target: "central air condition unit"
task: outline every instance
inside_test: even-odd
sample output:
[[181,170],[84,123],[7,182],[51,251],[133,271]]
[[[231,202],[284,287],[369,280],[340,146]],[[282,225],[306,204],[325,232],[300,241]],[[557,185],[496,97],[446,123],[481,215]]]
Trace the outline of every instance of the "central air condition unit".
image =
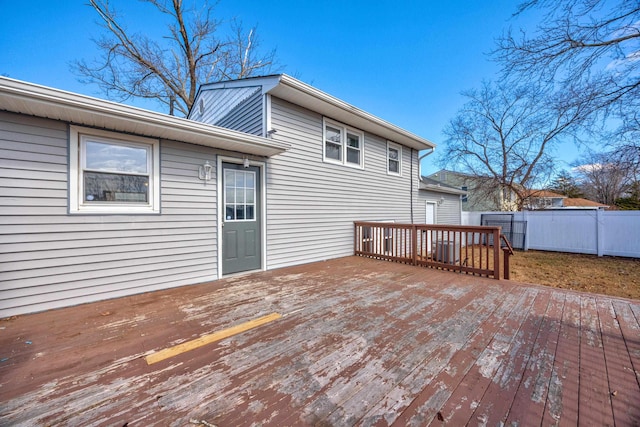
[[437,262],[449,264],[454,264],[459,262],[460,258],[460,246],[456,245],[454,241],[437,241],[432,243],[432,258]]

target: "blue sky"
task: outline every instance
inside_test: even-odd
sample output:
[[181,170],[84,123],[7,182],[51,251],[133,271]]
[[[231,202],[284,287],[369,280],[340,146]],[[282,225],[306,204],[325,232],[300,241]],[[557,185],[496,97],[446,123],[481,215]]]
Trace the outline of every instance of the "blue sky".
[[[513,20],[511,16],[518,2],[513,0],[422,0],[316,1],[220,0],[216,9],[221,19],[236,17],[247,27],[257,25],[263,48],[275,48],[284,71],[330,94],[441,145],[445,139],[441,131],[465,101],[460,91],[479,86],[482,80],[496,78],[498,68],[486,55],[494,47],[494,41],[508,25],[530,27],[533,21]],[[68,65],[76,59],[90,60],[99,55],[91,39],[98,37],[101,29],[96,25],[97,16],[84,0],[47,0],[24,1],[0,0],[0,74],[22,80],[93,96],[104,97],[97,87],[80,84]],[[120,12],[132,30],[161,35],[163,26],[148,17],[149,5],[130,0],[111,0],[111,4]],[[557,151],[558,158],[565,167],[578,156],[577,149],[567,143]],[[438,170],[434,158],[442,152],[437,150],[425,163],[427,172]],[[148,104],[129,102],[133,105],[154,108]]]

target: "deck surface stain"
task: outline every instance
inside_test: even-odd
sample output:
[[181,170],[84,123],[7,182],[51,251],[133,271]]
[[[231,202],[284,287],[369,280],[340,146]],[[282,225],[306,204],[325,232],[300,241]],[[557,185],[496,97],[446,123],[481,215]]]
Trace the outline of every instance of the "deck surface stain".
[[[185,426],[197,419],[216,426],[246,426],[525,425],[640,425],[640,301],[585,294],[506,281],[500,281],[356,257],[347,258],[234,277],[200,285],[172,289],[3,320],[0,325],[0,425]],[[144,360],[153,353],[271,314],[282,313],[280,319],[149,365]]]

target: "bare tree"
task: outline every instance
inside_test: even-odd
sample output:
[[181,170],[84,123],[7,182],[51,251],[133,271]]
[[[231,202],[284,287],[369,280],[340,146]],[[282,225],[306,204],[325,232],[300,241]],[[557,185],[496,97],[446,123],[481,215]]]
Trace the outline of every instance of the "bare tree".
[[185,116],[193,104],[198,86],[206,82],[245,77],[270,72],[275,65],[275,51],[261,53],[255,27],[245,33],[241,23],[233,21],[230,35],[219,37],[221,22],[213,18],[214,7],[206,3],[201,9],[186,9],[181,0],[142,0],[153,6],[158,16],[168,18],[167,35],[160,40],[154,40],[147,36],[128,29],[116,11],[110,7],[108,0],[88,0],[100,19],[100,25],[107,32],[95,42],[101,53],[101,58],[90,64],[81,59],[71,66],[86,82],[98,84],[107,95],[122,101],[133,97],[158,100],[172,114],[174,109]]
[[[637,113],[640,109],[640,3],[636,0],[527,0],[520,4],[515,15],[520,15],[535,9],[543,11],[543,17],[534,33],[508,31],[498,42],[498,47],[494,54],[507,73],[526,79],[540,80],[571,88],[577,96],[591,96],[597,89],[599,109],[602,118],[614,118],[622,123],[618,133],[638,133],[640,129]],[[613,140],[623,140],[620,134]]]
[[469,100],[444,129],[447,139],[445,145],[444,164],[453,163],[462,172],[478,177],[476,191],[481,191],[485,194],[498,194],[498,205],[503,210],[520,210],[531,186],[542,185],[550,178],[554,165],[551,153],[555,144],[564,138],[572,137],[575,132],[593,113],[593,98],[577,99],[568,94],[559,96],[548,88],[537,85],[517,85],[506,82],[499,84],[484,82],[480,89],[462,92]]
[[627,164],[616,161],[617,153],[589,153],[581,157],[576,163],[574,169],[582,190],[589,199],[611,206],[615,205],[615,202],[626,194],[635,180],[633,171],[629,169]]

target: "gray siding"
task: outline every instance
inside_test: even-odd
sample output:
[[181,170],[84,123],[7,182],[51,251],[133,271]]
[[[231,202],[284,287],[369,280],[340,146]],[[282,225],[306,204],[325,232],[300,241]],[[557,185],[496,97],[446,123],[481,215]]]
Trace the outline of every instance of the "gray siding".
[[261,91],[257,90],[256,92],[233,108],[227,115],[221,118],[214,123],[215,125],[259,136],[263,135],[263,97]]
[[418,196],[418,205],[415,218],[416,223],[425,223],[426,219],[426,202],[437,202],[442,198],[444,198],[443,204],[438,205],[436,203],[436,223],[444,225],[461,225],[461,215],[460,211],[461,205],[460,196],[432,191],[426,190],[420,190]]
[[[205,89],[200,92],[189,118],[202,122],[252,134],[257,135],[262,135],[263,129],[262,125],[263,117],[263,99],[261,87],[251,86],[253,87]],[[200,108],[202,102],[204,106],[204,110],[201,115]]]
[[42,310],[210,280],[217,279],[216,228],[216,185],[205,185],[197,178],[197,167],[207,158],[215,166],[215,152],[207,148],[161,140],[161,215],[71,215],[67,213],[68,125],[59,122],[0,112],[0,283],[0,317]]
[[386,140],[365,133],[364,156],[365,166],[364,170],[323,162],[322,116],[273,97],[272,102],[272,127],[277,130],[274,139],[286,141],[292,145],[292,149],[269,160],[267,174],[267,265],[269,269],[345,256],[353,254],[353,222],[357,220],[394,220],[398,222],[411,222],[411,170],[413,166],[414,203],[417,203],[417,155],[411,163],[411,149],[403,147],[403,173],[401,177],[387,175],[386,154]]

